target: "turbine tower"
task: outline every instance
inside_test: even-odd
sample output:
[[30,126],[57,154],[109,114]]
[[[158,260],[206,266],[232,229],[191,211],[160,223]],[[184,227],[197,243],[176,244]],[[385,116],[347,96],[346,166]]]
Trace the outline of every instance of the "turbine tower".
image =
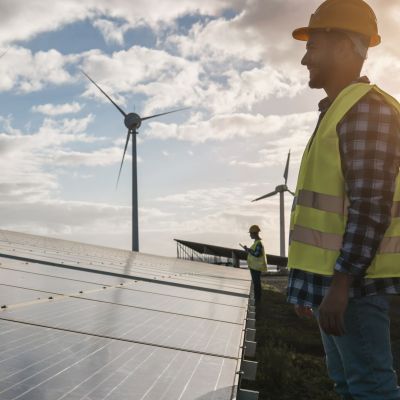
[[184,108],[166,112],[153,115],[142,118],[136,113],[127,113],[119,106],[113,100],[92,78],[82,70],[83,75],[97,87],[103,94],[118,110],[124,116],[124,123],[128,131],[121,163],[117,180],[117,187],[119,181],[126,152],[129,142],[130,135],[132,138],[132,251],[139,251],[139,235],[138,204],[137,173],[137,160],[136,139],[137,131],[141,125],[142,121],[188,109]]
[[290,151],[289,149],[286,165],[283,176],[285,180],[284,184],[277,186],[273,192],[267,194],[260,197],[256,199],[252,200],[252,202],[258,201],[266,198],[271,197],[279,193],[280,199],[280,256],[285,257],[285,226],[284,203],[284,192],[290,192],[294,197],[294,193],[287,187],[287,182],[289,169],[290,157]]

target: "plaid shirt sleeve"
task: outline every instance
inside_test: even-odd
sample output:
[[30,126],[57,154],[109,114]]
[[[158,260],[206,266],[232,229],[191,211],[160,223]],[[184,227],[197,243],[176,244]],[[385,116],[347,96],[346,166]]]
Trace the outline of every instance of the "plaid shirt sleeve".
[[386,230],[390,223],[392,203],[396,178],[399,169],[400,151],[400,119],[396,110],[389,105],[385,101],[379,94],[372,92],[359,101],[346,115],[337,127],[343,170],[349,202],[348,213],[348,219],[341,250],[335,266],[336,271],[347,273],[357,277],[364,276],[376,253]]

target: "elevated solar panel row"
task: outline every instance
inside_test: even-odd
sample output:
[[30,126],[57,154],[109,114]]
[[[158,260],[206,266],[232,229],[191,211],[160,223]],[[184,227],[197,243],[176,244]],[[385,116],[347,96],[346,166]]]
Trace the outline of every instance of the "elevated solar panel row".
[[0,302],[2,309],[0,316],[0,399],[60,400],[95,399],[235,399],[237,395],[238,373],[241,367],[242,353],[250,291],[250,278],[247,271],[142,254],[0,230]]

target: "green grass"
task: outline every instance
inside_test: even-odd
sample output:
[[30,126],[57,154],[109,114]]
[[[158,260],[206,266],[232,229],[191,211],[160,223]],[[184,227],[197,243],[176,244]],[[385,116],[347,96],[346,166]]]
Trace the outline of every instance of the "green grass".
[[[243,381],[242,387],[260,391],[259,400],[337,400],[340,398],[333,392],[333,384],[327,375],[323,357],[324,353],[316,321],[299,319],[295,314],[291,305],[287,304],[284,295],[270,286],[264,284],[262,300],[256,311],[256,329],[257,353],[255,358],[258,363],[257,378],[255,382]],[[392,311],[392,343],[396,366],[400,371],[400,295],[393,300]]]

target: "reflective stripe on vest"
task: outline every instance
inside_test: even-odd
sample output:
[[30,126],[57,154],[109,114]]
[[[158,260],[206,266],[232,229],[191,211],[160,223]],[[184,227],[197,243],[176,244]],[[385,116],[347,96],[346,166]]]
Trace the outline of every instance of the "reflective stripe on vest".
[[[352,107],[372,89],[383,97],[385,101],[400,113],[400,104],[393,98],[375,86],[359,83],[350,85],[342,91],[332,104],[322,119],[313,140],[308,144],[302,158],[296,191],[296,197],[293,204],[290,227],[290,240],[288,266],[324,275],[332,275],[334,267],[340,252],[346,227],[349,202],[346,193],[339,148],[339,140],[336,129],[338,124]],[[398,174],[394,192],[391,223],[386,231],[376,255],[367,271],[367,277],[375,278],[392,277],[400,276],[400,180]]]
[[[296,241],[328,250],[337,251],[341,250],[343,237],[344,236],[335,234],[323,232],[296,225],[294,229],[290,234],[290,239]],[[378,253],[400,253],[400,237],[384,237],[381,242]]]
[[343,215],[347,214],[348,202],[344,199],[340,197],[319,193],[307,190],[300,190],[298,196],[297,200],[297,204],[300,205],[313,208],[318,209],[323,211],[332,212]]
[[[347,209],[349,204],[347,198],[343,200],[341,197],[323,194],[307,190],[300,190],[298,196],[294,202],[295,205],[299,205],[316,209],[324,211],[331,212],[343,215],[347,215]],[[400,218],[400,201],[394,201],[392,207],[391,213],[392,217]]]
[[262,247],[261,253],[259,257],[256,257],[248,253],[247,258],[247,262],[250,269],[261,271],[266,271],[267,269],[266,259],[265,252],[264,248],[261,242],[261,240],[256,240],[250,248],[251,250],[255,251],[256,248],[258,243],[261,243],[261,249]]

